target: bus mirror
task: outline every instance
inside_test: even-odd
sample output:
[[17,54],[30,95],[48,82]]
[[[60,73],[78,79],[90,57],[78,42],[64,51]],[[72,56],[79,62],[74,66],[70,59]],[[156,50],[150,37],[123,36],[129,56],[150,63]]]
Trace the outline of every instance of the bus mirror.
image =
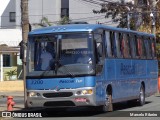
[[25,50],[26,44],[27,43],[23,42],[23,40],[19,43],[20,49],[20,59],[24,59]]
[[101,64],[97,64],[96,67],[96,74],[98,74],[102,72],[103,65]]

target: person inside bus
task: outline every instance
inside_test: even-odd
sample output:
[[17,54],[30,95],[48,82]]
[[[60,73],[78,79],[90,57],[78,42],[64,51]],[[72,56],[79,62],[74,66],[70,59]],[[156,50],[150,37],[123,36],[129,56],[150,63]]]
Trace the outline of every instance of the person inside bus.
[[41,70],[50,70],[51,68],[51,64],[53,60],[53,56],[52,55],[49,51],[50,48],[47,46],[45,47],[44,48],[40,57],[41,59]]
[[77,59],[77,63],[90,64],[92,64],[92,60],[90,56],[86,53],[82,53],[80,57]]

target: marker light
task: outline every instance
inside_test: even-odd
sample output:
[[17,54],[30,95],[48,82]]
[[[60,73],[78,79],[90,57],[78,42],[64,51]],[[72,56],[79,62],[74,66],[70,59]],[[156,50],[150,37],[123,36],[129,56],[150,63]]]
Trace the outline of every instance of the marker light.
[[28,95],[30,97],[36,97],[40,96],[40,94],[35,92],[29,92]]
[[93,92],[93,90],[91,89],[87,89],[89,90],[81,90],[76,92],[76,95],[86,95],[94,93]]

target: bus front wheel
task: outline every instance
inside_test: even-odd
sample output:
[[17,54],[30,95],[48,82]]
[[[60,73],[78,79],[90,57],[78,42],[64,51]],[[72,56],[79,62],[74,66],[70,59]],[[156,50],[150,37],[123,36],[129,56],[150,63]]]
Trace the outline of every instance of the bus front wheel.
[[112,97],[112,95],[107,92],[105,98],[105,104],[102,106],[101,107],[102,112],[104,112],[111,111],[109,112],[113,111]]

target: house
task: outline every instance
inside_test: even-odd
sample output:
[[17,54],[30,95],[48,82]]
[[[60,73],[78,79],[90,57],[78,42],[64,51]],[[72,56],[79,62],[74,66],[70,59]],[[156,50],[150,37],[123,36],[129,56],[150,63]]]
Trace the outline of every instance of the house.
[[22,68],[22,64],[19,58],[19,48],[17,47],[18,45],[21,40],[21,35],[22,37],[21,33],[22,34],[20,29],[0,29],[0,71],[1,69],[0,74],[0,81],[7,80],[9,80],[9,76],[6,73],[6,72],[14,70],[17,70],[17,76],[15,79],[17,79],[17,77],[20,79],[20,75]]
[[[16,72],[18,68],[17,65],[17,53],[19,53],[19,50],[15,48],[8,47],[6,44],[2,44],[1,46],[0,44],[0,70],[1,68],[0,77],[0,81],[12,79],[10,78],[14,76],[12,75],[16,75],[15,74],[17,72],[13,73],[15,70]],[[13,79],[17,79],[17,76],[15,76],[15,78]],[[6,73],[8,72],[9,74],[7,75]]]

